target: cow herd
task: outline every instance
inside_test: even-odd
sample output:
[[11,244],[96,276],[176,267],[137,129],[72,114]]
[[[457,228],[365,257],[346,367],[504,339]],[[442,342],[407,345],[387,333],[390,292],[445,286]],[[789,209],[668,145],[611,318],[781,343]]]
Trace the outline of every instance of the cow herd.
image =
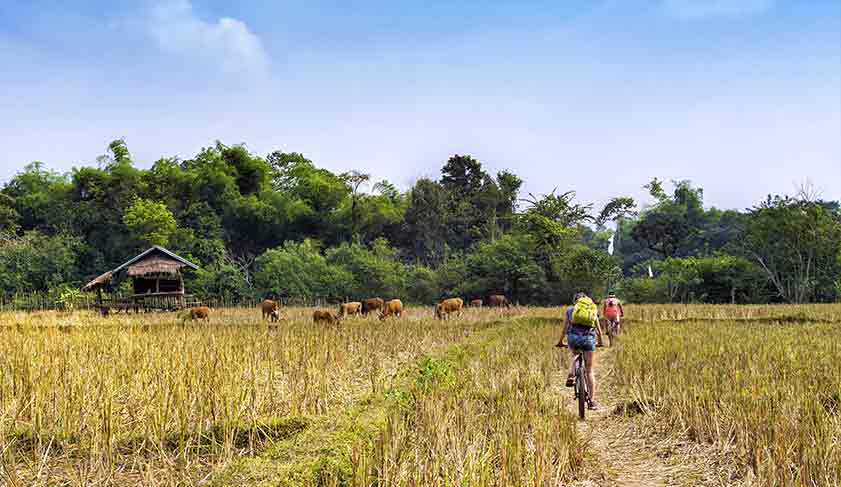
[[[337,312],[324,309],[317,309],[313,311],[312,319],[314,323],[324,323],[331,324],[338,323],[343,319],[350,317],[365,317],[378,312],[379,319],[383,321],[391,317],[400,318],[404,313],[404,305],[400,299],[394,299],[386,301],[378,296],[361,301],[347,302],[339,304]],[[453,315],[459,317],[464,307],[464,300],[456,297],[446,299],[435,305],[434,311],[435,317],[441,320],[447,319]],[[267,299],[260,304],[263,320],[268,320],[273,323],[280,319],[280,302]],[[490,307],[500,307],[510,308],[511,302],[503,295],[490,295],[486,304]],[[481,308],[484,303],[481,299],[470,300],[470,307]]]
[[[344,318],[356,316],[368,316],[374,313],[378,313],[379,319],[383,321],[391,317],[396,318],[402,317],[404,313],[404,305],[400,299],[394,299],[386,301],[379,297],[375,297],[356,302],[347,302],[339,304],[337,312],[324,309],[317,309],[312,312],[313,323],[337,324]],[[437,319],[444,320],[448,319],[452,316],[460,317],[464,306],[464,301],[461,297],[447,298],[435,305],[434,314]],[[281,319],[281,304],[277,301],[266,299],[259,305],[262,315],[262,319],[275,323]],[[182,316],[182,321],[210,321],[210,309],[205,306],[188,309]],[[487,301],[487,307],[504,308],[510,308],[511,302],[503,295],[490,295]],[[474,299],[469,302],[471,307],[480,308],[485,304],[482,299]]]

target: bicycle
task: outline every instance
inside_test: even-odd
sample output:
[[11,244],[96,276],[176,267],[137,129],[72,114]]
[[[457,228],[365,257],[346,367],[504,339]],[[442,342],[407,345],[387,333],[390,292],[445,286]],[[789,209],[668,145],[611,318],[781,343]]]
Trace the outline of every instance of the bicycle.
[[615,341],[621,333],[621,329],[620,327],[618,318],[613,320],[605,318],[607,334],[609,338],[609,346],[611,347],[614,345]]
[[[579,416],[581,420],[584,420],[586,411],[592,403],[591,393],[586,379],[588,374],[583,350],[575,350],[574,373],[573,372],[574,384],[574,400],[578,401]],[[556,347],[564,349],[568,347],[562,342],[557,342]],[[597,343],[596,347],[600,348],[604,345],[601,343]]]
[[575,379],[574,388],[574,398],[578,403],[578,410],[580,419],[584,420],[587,407],[591,401],[590,392],[586,380],[587,374],[586,363],[584,359],[584,352],[580,350],[576,351],[574,379]]

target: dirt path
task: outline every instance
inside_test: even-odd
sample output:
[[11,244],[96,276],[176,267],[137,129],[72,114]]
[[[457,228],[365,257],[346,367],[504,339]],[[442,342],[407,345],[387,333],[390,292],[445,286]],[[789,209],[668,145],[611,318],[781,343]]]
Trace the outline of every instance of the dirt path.
[[[613,368],[613,353],[608,349],[600,349],[596,372],[598,398],[601,406],[600,411],[588,411],[586,420],[578,424],[579,432],[589,443],[594,454],[587,471],[592,473],[589,479],[577,481],[570,485],[578,487],[605,486],[650,487],[665,486],[718,486],[729,485],[719,477],[715,459],[704,452],[704,446],[678,439],[666,439],[651,432],[650,418],[625,416],[614,412],[623,399],[610,383],[610,378]],[[572,390],[565,387],[563,393],[568,397],[569,410],[577,415],[577,403],[573,402]],[[649,427],[645,426],[647,418]]]

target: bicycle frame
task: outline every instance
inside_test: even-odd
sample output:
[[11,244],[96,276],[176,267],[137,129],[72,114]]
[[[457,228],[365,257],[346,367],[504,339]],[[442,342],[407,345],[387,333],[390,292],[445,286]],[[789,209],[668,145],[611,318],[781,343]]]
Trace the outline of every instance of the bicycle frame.
[[579,415],[580,419],[584,419],[587,406],[589,405],[591,399],[586,379],[587,375],[586,363],[584,359],[584,351],[577,351],[575,361],[575,377],[574,398],[578,401]]

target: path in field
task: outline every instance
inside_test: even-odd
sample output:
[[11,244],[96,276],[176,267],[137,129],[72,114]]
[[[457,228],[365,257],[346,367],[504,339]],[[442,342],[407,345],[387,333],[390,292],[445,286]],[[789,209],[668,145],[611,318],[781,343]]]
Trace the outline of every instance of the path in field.
[[[624,400],[609,384],[613,366],[613,355],[609,348],[599,349],[596,376],[598,387],[597,392],[601,407],[600,411],[587,411],[586,421],[578,423],[579,433],[588,440],[595,457],[587,469],[590,478],[572,483],[576,487],[613,486],[633,487],[678,486],[715,486],[726,485],[717,475],[714,460],[709,454],[704,454],[704,447],[694,443],[658,437],[645,429],[643,421],[614,413],[617,406]],[[562,393],[568,397],[568,408],[577,416],[577,403],[573,401],[572,388],[564,388],[561,380]],[[565,380],[566,372],[561,377]]]

